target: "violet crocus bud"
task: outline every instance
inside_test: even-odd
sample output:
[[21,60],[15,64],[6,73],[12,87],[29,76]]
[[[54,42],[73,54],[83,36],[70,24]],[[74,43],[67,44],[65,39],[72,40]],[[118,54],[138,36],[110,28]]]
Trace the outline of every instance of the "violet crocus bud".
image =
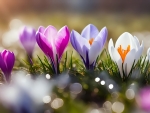
[[57,30],[54,26],[50,25],[46,28],[45,28],[42,26],[40,26],[36,34],[36,40],[38,45],[48,58],[50,59],[53,69],[57,75],[59,72],[59,63],[61,59],[63,53],[67,46],[69,42],[70,32],[67,26],[62,27],[58,32]]
[[0,67],[4,75],[4,77],[6,81],[6,82],[10,82],[11,75],[11,71],[12,71],[14,65],[15,59],[14,53],[8,50],[2,50],[4,51],[0,52]]
[[19,34],[20,41],[22,45],[26,51],[29,57],[30,57],[31,59],[32,55],[36,42],[36,37],[35,39],[36,30],[34,28],[30,27],[28,27],[24,26],[21,30],[20,32],[20,36]]
[[143,88],[140,90],[138,95],[136,99],[139,106],[143,111],[147,111],[145,112],[148,113],[150,112],[150,86]]

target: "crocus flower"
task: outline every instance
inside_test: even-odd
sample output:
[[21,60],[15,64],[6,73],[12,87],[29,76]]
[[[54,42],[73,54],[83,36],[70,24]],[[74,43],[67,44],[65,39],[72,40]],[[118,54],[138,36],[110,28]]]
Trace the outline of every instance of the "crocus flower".
[[4,76],[6,81],[9,82],[10,80],[11,72],[14,65],[15,59],[14,53],[9,51],[10,50],[2,50],[4,51],[0,52],[0,67],[5,76]]
[[36,34],[36,30],[35,29],[31,27],[25,27],[27,26],[24,27],[21,29],[19,37],[20,37],[20,41],[22,45],[26,51],[30,58],[31,56],[32,58],[32,54],[35,46],[36,40],[35,36]]
[[68,27],[66,26],[62,27],[58,32],[56,28],[50,25],[46,28],[45,28],[42,26],[40,26],[36,34],[36,40],[38,44],[41,49],[50,60],[52,64],[52,66],[56,74],[57,74],[57,73],[59,69],[59,63],[61,59],[63,53],[68,44],[69,40],[70,33]]
[[108,49],[112,60],[117,64],[122,78],[124,77],[128,77],[129,74],[133,65],[134,62],[134,66],[136,64],[140,57],[142,53],[143,49],[143,42],[142,42],[141,46],[137,37],[131,35],[130,33],[126,32],[124,33],[118,38],[116,42],[115,47],[114,46],[113,41],[111,38],[108,45]]
[[139,91],[139,92],[136,98],[136,100],[139,106],[142,110],[146,111],[146,113],[149,113],[150,111],[150,87],[148,86],[143,88]]
[[79,54],[81,57],[85,65],[86,69],[94,69],[95,65],[95,62],[98,56],[101,52],[103,48],[107,38],[108,32],[106,27],[102,28],[102,29],[100,32],[94,25],[90,24],[86,26],[83,30],[81,34],[81,35],[77,32],[74,30],[71,32],[70,40],[73,47]]

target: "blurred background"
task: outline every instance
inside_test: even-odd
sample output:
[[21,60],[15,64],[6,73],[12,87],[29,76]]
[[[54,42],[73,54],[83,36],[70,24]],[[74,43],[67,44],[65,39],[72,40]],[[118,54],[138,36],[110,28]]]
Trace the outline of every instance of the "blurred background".
[[[19,41],[19,32],[21,27],[25,25],[34,27],[37,30],[39,26],[45,26],[52,25],[59,29],[65,25],[66,25],[70,28],[70,32],[73,29],[80,33],[85,26],[89,24],[94,24],[99,30],[103,27],[106,26],[108,30],[108,38],[107,42],[105,46],[107,49],[107,44],[110,38],[113,38],[114,42],[124,32],[129,32],[139,38],[140,42],[143,40],[144,42],[144,54],[146,54],[147,48],[150,47],[150,0],[0,0],[0,52],[4,49],[8,49],[14,52],[17,60],[16,61],[15,66],[18,66],[20,61],[26,56],[25,52]],[[70,93],[63,92],[63,89],[59,88],[55,92],[59,93],[56,95],[52,95],[51,108],[59,110],[56,112],[55,110],[51,113],[64,113],[69,109],[70,113],[78,113],[84,111],[88,108],[90,108],[88,103],[86,101],[90,101],[92,106],[97,106],[94,108],[99,108],[98,105],[102,105],[110,111],[102,112],[98,111],[98,109],[88,109],[90,111],[86,113],[111,113],[111,105],[114,112],[119,113],[123,112],[125,108],[129,109],[133,107],[135,102],[134,98],[135,98],[136,91],[126,88],[124,88],[123,93],[111,93],[112,89],[117,86],[111,84],[107,84],[106,93],[102,90],[99,91],[99,89],[103,89],[102,85],[105,85],[105,81],[102,79],[100,82],[100,78],[96,77],[97,75],[93,76],[97,78],[91,78],[95,82],[88,81],[87,83],[86,79],[90,79],[85,77],[82,84],[83,85],[83,89],[80,83],[71,83],[70,89],[68,88],[72,94],[70,97],[68,96]],[[36,59],[38,54],[42,57],[41,53],[43,54],[37,45],[34,52]],[[88,86],[91,88],[91,94],[83,92],[80,95],[80,92]],[[42,91],[35,85],[35,89],[37,89],[38,93],[33,90],[31,85],[31,93],[35,93],[35,95]],[[48,103],[51,101],[51,97],[46,97],[46,102],[43,103]],[[137,111],[131,113],[148,113],[146,112],[140,112],[138,108]],[[75,100],[78,93],[80,98],[76,102]],[[86,102],[84,103],[78,101],[81,98]],[[108,100],[112,100],[114,101],[113,105],[110,101],[106,101],[108,96]],[[58,82],[65,80],[63,76],[59,81]],[[92,101],[94,101],[102,102],[97,104]],[[102,74],[107,79],[106,73]],[[0,110],[3,111],[3,109],[0,104]],[[72,51],[71,45],[68,50]],[[52,112],[46,111],[43,113],[50,113]],[[96,93],[103,93],[100,96]],[[123,113],[130,113],[127,110]],[[41,89],[43,89],[47,87],[43,86]],[[75,89],[76,93],[71,89]],[[51,75],[48,75],[49,80]],[[127,96],[123,95],[126,91],[126,95]],[[57,108],[62,107],[61,110]],[[100,86],[98,82],[102,84]],[[58,86],[62,86],[63,83]],[[132,83],[131,86],[135,86]],[[137,90],[136,86],[134,90]],[[44,83],[40,83],[39,86],[42,84]],[[68,103],[63,104],[67,101]],[[119,101],[124,101],[123,103]],[[2,113],[7,113],[6,111]],[[25,84],[28,85],[28,82]],[[17,100],[19,100],[17,96]],[[71,100],[67,100],[68,98]],[[127,97],[128,101],[126,101]],[[148,97],[149,97],[149,90]],[[118,98],[119,102],[117,100]]]
[[[19,55],[20,58],[24,56],[24,52],[19,51],[23,49],[21,45],[18,41],[18,36],[20,27],[24,25],[33,26],[36,30],[40,25],[45,26],[52,25],[59,29],[63,26],[67,24],[71,31],[73,28],[79,32],[87,25],[91,23],[98,27],[99,31],[102,27],[106,26],[109,32],[108,41],[111,37],[115,40],[124,32],[129,32],[138,37],[140,41],[144,39],[144,44],[145,48],[144,51],[145,53],[150,44],[149,38],[150,38],[150,0],[132,0],[128,1],[122,0],[0,0],[0,51],[5,48],[14,51],[15,55]],[[37,55],[39,51],[38,46],[34,54]],[[107,48],[107,43],[106,46]]]

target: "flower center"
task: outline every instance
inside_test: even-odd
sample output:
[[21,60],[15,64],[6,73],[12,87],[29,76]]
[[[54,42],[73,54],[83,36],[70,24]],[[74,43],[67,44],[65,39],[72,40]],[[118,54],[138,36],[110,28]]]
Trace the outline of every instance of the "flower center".
[[130,50],[130,45],[128,45],[126,50],[122,49],[122,46],[120,45],[117,50],[118,50],[119,53],[121,57],[123,62],[124,62],[125,58],[127,54]]
[[91,46],[94,40],[94,38],[91,38],[89,41],[89,43]]

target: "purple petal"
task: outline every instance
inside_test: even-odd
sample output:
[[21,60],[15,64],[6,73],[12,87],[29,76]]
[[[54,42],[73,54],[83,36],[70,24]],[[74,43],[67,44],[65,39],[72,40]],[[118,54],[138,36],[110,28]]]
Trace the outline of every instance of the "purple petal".
[[36,32],[35,29],[34,29],[30,27],[24,27],[20,32],[20,41],[27,52],[28,54],[32,54],[36,41],[35,36]]
[[5,55],[7,52],[7,50],[3,50],[1,53],[3,60],[5,56]]
[[14,53],[9,51],[8,50],[4,57],[4,62],[5,60],[6,64],[8,75],[10,75],[14,65],[15,59]]
[[98,35],[99,31],[93,24],[90,24],[86,26],[83,30],[81,34],[81,36],[89,40],[90,38],[94,38]]
[[3,73],[6,74],[7,72],[6,64],[5,63],[2,55],[2,51],[0,54],[0,67]]
[[95,62],[98,56],[101,52],[102,50],[102,45],[103,47],[102,42],[100,42],[94,41],[89,51],[89,63],[90,65],[94,63],[92,62]]
[[54,41],[57,35],[57,29],[53,26],[49,25],[45,30],[44,33],[45,37],[50,41],[48,42],[54,43],[51,41]]
[[108,32],[107,33],[107,29],[105,26],[100,32],[98,35],[95,39],[92,45],[91,46],[89,53],[89,63],[92,64],[96,59],[101,52],[106,41]]
[[37,31],[37,32],[44,33],[45,29],[43,26],[40,26]]
[[0,67],[4,74],[7,81],[8,83],[10,80],[11,72],[13,68],[15,60],[15,58],[14,53],[7,50],[3,50],[0,55]]
[[51,58],[54,62],[53,49],[51,43],[49,43],[48,39],[42,34],[41,33],[37,33],[36,35],[36,39],[37,43],[43,52],[49,57],[51,57]]
[[102,41],[102,45],[103,47],[105,43],[108,35],[108,32],[106,27],[105,27],[103,28],[102,28],[98,35],[96,37],[94,41],[96,41],[100,43],[100,45]]
[[69,30],[67,26],[65,26],[59,30],[57,36],[57,38],[55,42],[57,52],[59,60],[60,60],[61,57],[67,45],[68,45],[70,34]]
[[86,59],[86,52],[89,51],[90,45],[88,42],[88,40],[84,38],[77,32],[73,30],[71,33],[70,40],[71,43],[73,47],[84,59],[85,61]]

